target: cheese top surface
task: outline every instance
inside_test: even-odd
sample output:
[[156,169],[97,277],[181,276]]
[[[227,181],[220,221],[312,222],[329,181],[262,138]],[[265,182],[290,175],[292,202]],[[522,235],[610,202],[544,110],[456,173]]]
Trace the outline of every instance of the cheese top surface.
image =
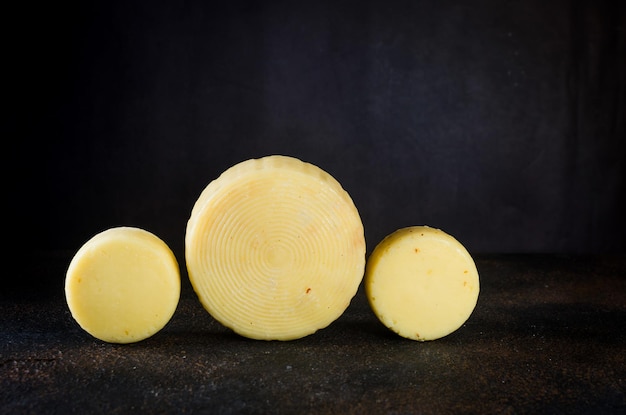
[[384,325],[403,337],[420,341],[437,339],[452,333],[463,325],[472,313],[477,303],[479,291],[479,275],[473,259],[464,247],[453,237],[440,230],[424,226],[415,226],[401,229],[386,237],[375,249],[368,260],[365,278],[366,294],[373,311]]
[[65,283],[66,300],[73,317],[82,328],[96,338],[113,343],[128,343],[140,341],[151,336],[163,328],[171,318],[178,304],[180,293],[180,274],[178,264],[172,252],[165,243],[153,234],[141,229],[129,227],[120,227],[107,230],[96,235],[84,244],[74,256],[68,268]]
[[266,340],[292,340],[311,334],[333,322],[345,311],[363,279],[365,263],[365,243],[363,226],[357,210],[348,194],[333,177],[316,166],[288,156],[269,156],[259,159],[251,159],[233,166],[206,187],[194,206],[188,223],[185,242],[187,267],[191,283],[205,309],[219,322],[245,337]]

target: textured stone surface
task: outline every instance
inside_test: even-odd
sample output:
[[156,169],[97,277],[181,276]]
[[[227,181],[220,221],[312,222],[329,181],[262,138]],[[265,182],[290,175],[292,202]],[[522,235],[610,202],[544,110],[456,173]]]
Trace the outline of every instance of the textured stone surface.
[[70,257],[56,256],[30,264],[28,268],[49,274],[37,295],[25,295],[24,286],[6,290],[0,301],[0,413],[127,413],[134,409],[142,413],[417,413],[623,413],[626,409],[626,330],[626,258],[517,255],[478,256],[477,261],[482,287],[477,307],[467,323],[457,332],[436,341],[423,343],[407,340],[391,333],[376,320],[361,290],[344,315],[329,327],[309,337],[289,342],[269,342],[244,339],[221,327],[203,310],[187,282],[184,286],[181,301],[172,321],[160,332],[143,342],[127,345],[107,344],[90,337],[72,320],[62,294],[62,275]]

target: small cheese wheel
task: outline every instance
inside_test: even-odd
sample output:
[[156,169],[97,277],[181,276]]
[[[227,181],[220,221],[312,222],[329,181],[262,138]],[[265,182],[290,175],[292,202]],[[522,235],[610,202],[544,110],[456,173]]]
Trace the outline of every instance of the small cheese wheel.
[[455,331],[465,323],[473,311],[477,303],[479,291],[479,275],[473,259],[461,243],[443,231],[426,226],[416,226],[400,229],[389,235],[378,244],[368,260],[365,278],[365,289],[370,306],[380,321],[390,329],[405,338],[421,341],[438,339]]
[[101,340],[112,343],[132,343],[148,338],[163,328],[171,318],[178,304],[180,293],[180,277],[179,266],[173,253],[163,241],[151,233],[142,229],[130,227],[119,227],[106,230],[94,236],[79,249],[71,261],[66,274],[65,289],[67,303],[74,319],[88,333]]
[[188,222],[185,240],[187,269],[191,283],[202,305],[217,321],[244,337],[263,340],[291,340],[303,337],[329,325],[343,313],[356,293],[364,275],[365,259],[364,229],[358,212],[350,196],[332,176],[316,166],[291,157],[274,155],[256,159],[251,159],[232,166],[206,187],[194,205]]

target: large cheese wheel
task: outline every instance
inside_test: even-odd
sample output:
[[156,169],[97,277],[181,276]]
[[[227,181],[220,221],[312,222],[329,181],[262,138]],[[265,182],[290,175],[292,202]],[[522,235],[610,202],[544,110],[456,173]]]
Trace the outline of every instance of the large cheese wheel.
[[245,161],[231,167],[204,189],[193,207],[186,230],[185,255],[190,282],[203,306],[219,322],[245,337],[266,340],[290,340],[303,337],[329,325],[343,313],[354,296],[363,277],[365,264],[365,243],[363,226],[358,212],[350,196],[333,177],[316,166],[291,157],[274,155]]

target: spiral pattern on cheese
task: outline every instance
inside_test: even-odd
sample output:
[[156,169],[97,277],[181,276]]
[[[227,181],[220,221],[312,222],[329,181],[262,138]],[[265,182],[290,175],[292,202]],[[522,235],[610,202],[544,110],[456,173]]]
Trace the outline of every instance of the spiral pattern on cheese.
[[363,279],[365,263],[365,242],[362,222],[350,196],[332,176],[315,166],[287,156],[269,156],[259,159],[247,160],[232,167],[207,186],[195,204],[187,226],[185,254],[190,281],[205,309],[219,322],[248,338],[270,340],[291,340],[309,335],[333,322],[345,311]]

